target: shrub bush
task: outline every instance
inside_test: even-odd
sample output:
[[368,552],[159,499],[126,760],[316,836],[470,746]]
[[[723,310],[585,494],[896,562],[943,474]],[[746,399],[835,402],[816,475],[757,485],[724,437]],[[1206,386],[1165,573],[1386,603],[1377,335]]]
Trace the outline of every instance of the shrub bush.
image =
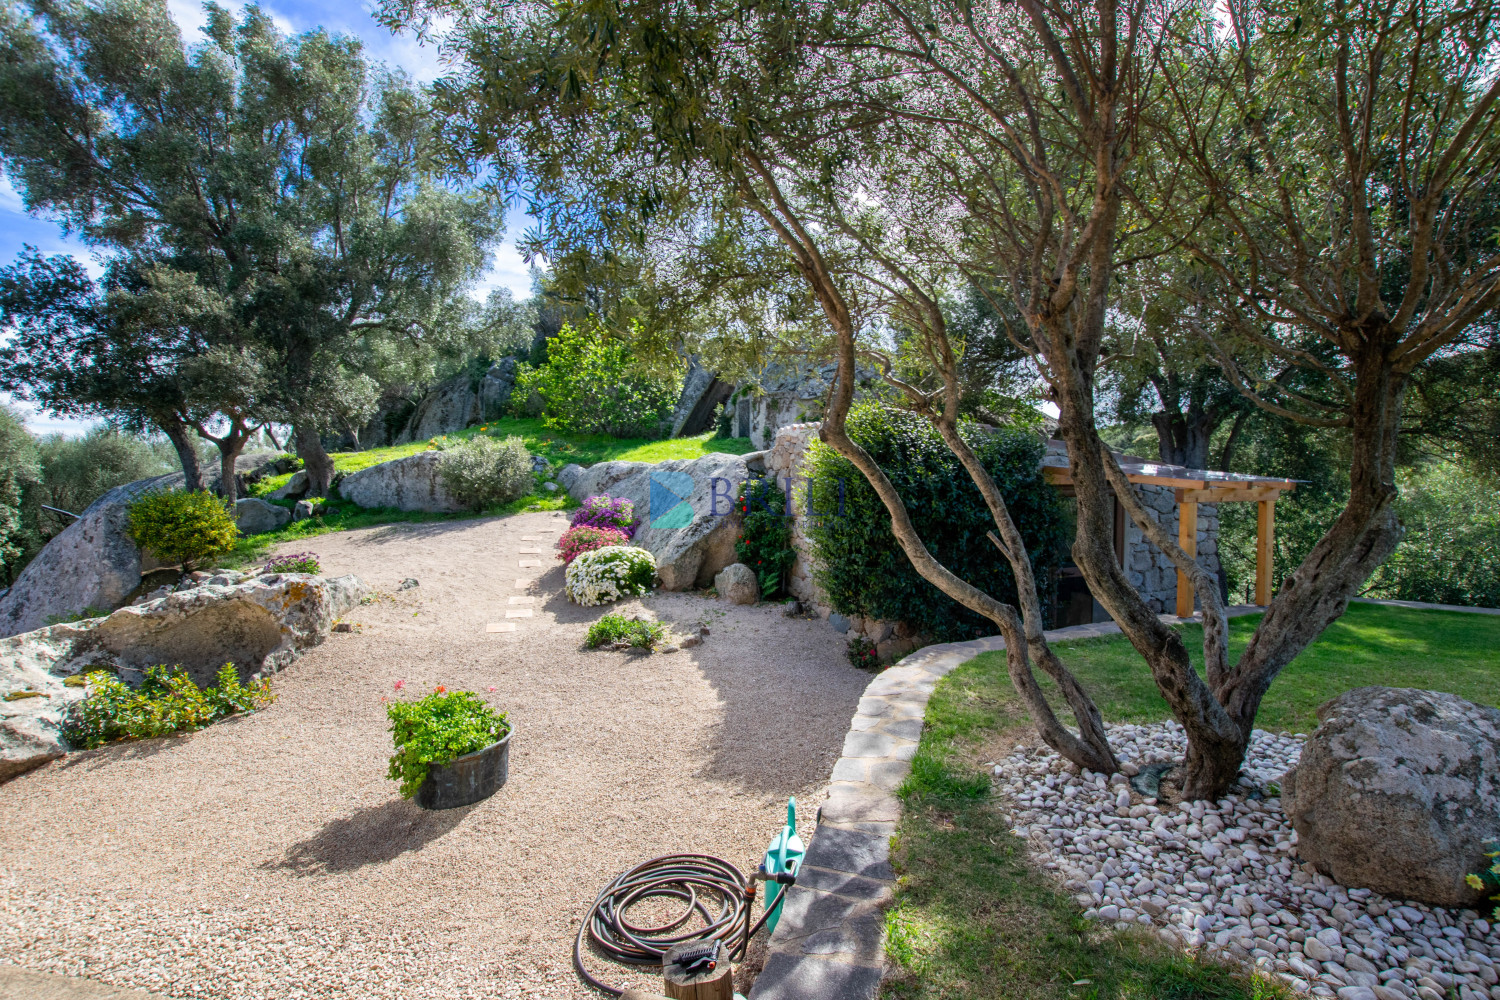
[[467,691],[446,692],[442,686],[417,702],[391,702],[387,707],[395,751],[389,760],[388,778],[400,782],[400,795],[409,799],[415,795],[433,766],[442,766],[463,755],[481,750],[503,738],[510,730],[506,714],[492,709],[476,695]]
[[857,668],[867,670],[874,670],[881,666],[875,643],[863,636],[856,636],[847,642],[846,654],[850,663]]
[[[169,459],[144,439],[123,434],[108,428],[97,428],[81,437],[68,439],[59,435],[38,439],[43,491],[42,503],[79,514],[102,494],[117,486],[177,470],[175,458]],[[63,518],[60,523],[65,526],[71,520]]]
[[569,529],[561,535],[557,544],[559,551],[558,557],[568,566],[581,553],[615,545],[626,545],[629,540],[624,532],[616,528],[580,526]]
[[740,532],[735,544],[736,558],[756,573],[762,599],[770,599],[782,591],[796,554],[792,546],[791,533],[791,519],[786,510],[787,496],[770,478],[746,480],[740,490],[735,503],[741,519]]
[[528,400],[534,391],[544,402],[543,415],[547,425],[572,434],[604,434],[616,437],[658,437],[681,391],[682,374],[663,375],[644,368],[632,356],[627,344],[598,327],[583,329],[567,325],[547,343],[546,364],[518,371],[512,399]]
[[[916,573],[892,533],[889,513],[857,469],[828,446],[813,441],[808,460],[810,503],[817,515],[808,517],[808,531],[819,566],[818,579],[834,610],[843,614],[910,623],[922,634],[945,639],[965,639],[993,631],[993,624],[948,598]],[[958,576],[1005,602],[1017,601],[1014,579],[1005,560],[985,535],[995,527],[975,484],[933,428],[917,416],[866,404],[855,408],[848,419],[849,433],[886,472],[907,507],[915,527],[934,555]],[[1062,560],[1067,542],[1062,503],[1056,491],[1044,482],[1039,466],[1044,447],[1034,433],[1012,429],[990,430],[966,424],[960,430],[998,486],[1030,553],[1045,613],[1050,611],[1052,595],[1049,583]]]
[[152,552],[164,563],[192,566],[232,550],[239,535],[233,513],[223,500],[205,491],[173,491],[149,492],[128,505],[128,534],[139,546]]
[[647,593],[654,584],[656,575],[655,559],[648,550],[630,546],[612,546],[580,554],[567,568],[565,574],[565,588],[570,598],[582,606],[593,606]]
[[1374,597],[1479,607],[1500,607],[1500,490],[1482,475],[1451,462],[1438,462],[1398,472],[1399,495],[1394,508],[1405,530],[1394,554],[1378,568],[1367,585],[1366,594]]
[[295,573],[318,574],[322,571],[316,553],[308,552],[302,552],[275,557],[268,562],[264,572],[269,573]]
[[604,616],[589,627],[586,643],[589,648],[596,648],[601,645],[624,641],[637,648],[652,648],[665,637],[666,629],[661,623],[627,618],[619,613],[612,613]]
[[477,435],[461,443],[448,443],[438,464],[438,471],[445,487],[457,502],[472,510],[479,511],[491,506],[508,503],[530,493],[534,486],[530,455],[519,437],[512,436],[501,441],[482,435]]
[[201,690],[183,669],[159,665],[148,668],[142,685],[135,690],[105,670],[91,671],[87,676],[88,694],[76,705],[68,735],[72,743],[85,748],[95,748],[117,740],[150,738],[199,729],[227,715],[256,711],[274,700],[268,680],[243,685],[233,664],[227,663],[218,672],[216,685]]
[[640,523],[635,517],[633,501],[625,497],[613,498],[606,494],[589,496],[580,507],[571,514],[570,526],[608,527],[620,530],[628,537],[633,537]]

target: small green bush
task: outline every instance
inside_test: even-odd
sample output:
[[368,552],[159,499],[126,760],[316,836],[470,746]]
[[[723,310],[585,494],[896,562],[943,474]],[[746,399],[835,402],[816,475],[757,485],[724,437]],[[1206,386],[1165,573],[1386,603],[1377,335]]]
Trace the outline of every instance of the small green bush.
[[438,464],[438,471],[445,487],[457,502],[472,510],[479,511],[491,506],[508,503],[530,493],[534,486],[530,456],[520,437],[512,436],[501,441],[482,435],[476,435],[459,444],[448,443]]
[[128,506],[128,534],[142,549],[148,549],[165,563],[190,567],[233,550],[238,534],[232,510],[219,498],[205,491],[173,491],[148,492]]
[[88,673],[89,692],[76,708],[69,732],[70,741],[85,748],[95,748],[117,740],[150,738],[199,729],[227,715],[254,711],[273,701],[268,680],[242,685],[234,664],[226,663],[218,672],[216,685],[201,690],[183,669],[160,665],[149,668],[139,689],[133,689],[103,669]]
[[863,636],[857,636],[848,640],[846,654],[850,663],[857,668],[867,670],[879,669],[880,663],[875,643]]
[[[920,634],[943,639],[966,639],[993,631],[993,624],[953,601],[918,575],[893,535],[889,513],[856,467],[823,443],[814,441],[808,455],[808,489],[813,516],[808,516],[808,531],[820,569],[819,580],[833,609],[843,614],[912,624]],[[933,554],[955,574],[1004,602],[1016,602],[1016,588],[1009,566],[986,536],[995,525],[971,477],[931,426],[915,415],[867,404],[855,408],[848,420],[849,433],[885,471],[906,505],[916,529]],[[998,486],[1030,554],[1045,614],[1053,600],[1048,582],[1061,565],[1067,541],[1061,498],[1043,479],[1039,465],[1044,447],[1036,435],[1019,429],[990,430],[968,424],[960,430]]]
[[448,692],[440,685],[433,693],[416,702],[391,702],[387,708],[395,750],[389,761],[388,778],[400,782],[400,795],[409,799],[415,795],[433,766],[442,766],[461,756],[480,750],[496,742],[510,732],[506,714],[492,709],[473,693],[465,691]]
[[596,648],[601,645],[624,641],[637,648],[652,648],[665,637],[666,629],[662,623],[630,619],[616,612],[604,616],[589,627],[586,643],[589,648]]
[[519,369],[512,400],[529,400],[534,391],[544,402],[543,415],[548,425],[568,433],[609,435],[616,437],[659,437],[663,422],[669,417],[681,391],[682,374],[665,375],[645,369],[633,358],[628,345],[601,328],[581,329],[566,325],[546,343],[546,364]]
[[762,599],[771,599],[784,589],[787,575],[796,557],[791,540],[791,518],[786,509],[787,497],[770,478],[748,480],[741,488],[735,503],[741,518],[741,532],[735,543],[736,559],[749,567],[756,573]]

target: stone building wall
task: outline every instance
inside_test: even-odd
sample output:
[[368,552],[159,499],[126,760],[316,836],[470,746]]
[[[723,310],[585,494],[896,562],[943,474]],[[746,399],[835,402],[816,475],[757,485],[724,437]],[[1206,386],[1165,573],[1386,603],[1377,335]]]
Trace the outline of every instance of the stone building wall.
[[[1173,613],[1176,607],[1176,568],[1165,554],[1148,542],[1128,515],[1125,520],[1125,550],[1124,567],[1129,580],[1154,612]],[[1220,562],[1217,550],[1219,519],[1217,504],[1199,504],[1197,514],[1197,562],[1212,574],[1220,575]],[[1173,538],[1177,538],[1179,517],[1174,488],[1139,484],[1135,488],[1146,508]]]

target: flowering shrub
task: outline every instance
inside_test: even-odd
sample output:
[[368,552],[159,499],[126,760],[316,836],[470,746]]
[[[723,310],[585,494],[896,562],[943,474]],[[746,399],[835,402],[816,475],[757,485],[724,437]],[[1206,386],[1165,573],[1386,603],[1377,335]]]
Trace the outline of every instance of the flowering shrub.
[[268,562],[265,569],[265,573],[298,573],[317,574],[321,572],[320,564],[315,553],[309,552],[302,552],[275,557]]
[[871,670],[877,669],[880,665],[879,656],[874,643],[864,636],[857,636],[848,641],[847,656],[851,664],[860,669]]
[[787,498],[772,479],[750,479],[742,486],[735,503],[741,519],[741,530],[735,546],[737,560],[750,567],[756,575],[762,597],[768,599],[779,593],[796,556],[791,543],[791,518],[786,512]]
[[565,571],[565,588],[569,597],[582,606],[592,606],[615,601],[624,597],[644,595],[655,583],[656,561],[648,550],[630,546],[612,546],[579,554]]
[[629,540],[627,535],[618,528],[604,527],[581,526],[568,529],[561,536],[555,546],[559,549],[559,557],[567,566],[581,553],[615,545],[625,545]]
[[116,740],[149,738],[202,728],[227,715],[257,710],[273,701],[268,680],[242,685],[235,666],[226,663],[219,671],[216,685],[201,690],[181,667],[174,671],[163,665],[148,667],[144,682],[135,690],[103,669],[87,673],[88,695],[77,705],[69,733],[70,740],[80,747],[95,748]]
[[448,692],[439,685],[433,693],[416,702],[393,702],[386,705],[396,752],[389,759],[388,778],[401,782],[400,793],[405,799],[413,797],[427,777],[431,767],[444,765],[463,755],[483,749],[504,737],[510,729],[506,714],[492,709],[471,691]]
[[633,501],[625,497],[612,498],[606,494],[589,497],[571,516],[570,526],[609,527],[619,529],[629,538],[634,535],[639,523],[635,518]]
[[[1476,890],[1487,891],[1492,894],[1491,901],[1500,904],[1500,841],[1491,841],[1483,844],[1485,856],[1493,862],[1488,869],[1480,873],[1466,875],[1466,882]],[[1495,920],[1500,921],[1500,905],[1496,905],[1493,915]]]

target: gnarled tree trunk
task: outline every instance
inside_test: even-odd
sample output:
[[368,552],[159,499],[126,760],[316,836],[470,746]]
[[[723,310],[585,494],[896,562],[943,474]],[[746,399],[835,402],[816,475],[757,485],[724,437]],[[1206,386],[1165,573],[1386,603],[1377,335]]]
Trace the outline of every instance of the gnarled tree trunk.
[[309,485],[308,496],[326,497],[335,471],[332,459],[324,449],[318,429],[311,422],[299,421],[294,425],[293,433],[297,454],[302,458]]

